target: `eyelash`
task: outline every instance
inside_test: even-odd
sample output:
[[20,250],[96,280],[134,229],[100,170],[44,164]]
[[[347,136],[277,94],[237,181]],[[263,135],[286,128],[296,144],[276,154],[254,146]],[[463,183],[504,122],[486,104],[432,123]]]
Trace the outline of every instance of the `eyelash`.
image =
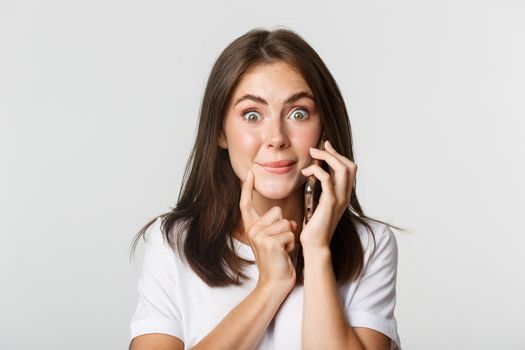
[[[308,119],[310,115],[310,113],[308,109],[304,107],[297,107],[290,113],[293,113],[299,110],[302,110],[306,112],[305,116],[302,120]],[[256,109],[252,108],[251,108],[243,111],[241,117],[249,123],[251,123],[252,122],[244,118],[247,113],[252,112],[258,112]]]

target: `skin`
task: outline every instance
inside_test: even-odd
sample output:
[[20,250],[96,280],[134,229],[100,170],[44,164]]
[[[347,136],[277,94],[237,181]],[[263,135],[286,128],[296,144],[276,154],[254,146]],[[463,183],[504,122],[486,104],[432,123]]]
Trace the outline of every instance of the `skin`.
[[[262,215],[274,206],[280,207],[285,218],[299,224],[296,231],[300,231],[302,226],[304,195],[301,189],[307,178],[300,172],[314,161],[309,153],[309,149],[316,146],[321,134],[321,122],[314,100],[304,97],[290,104],[284,104],[285,100],[295,93],[305,91],[313,95],[312,91],[301,75],[286,63],[279,62],[265,65],[257,65],[242,78],[234,91],[224,119],[224,130],[219,139],[219,146],[228,150],[233,170],[244,183],[248,170],[252,169],[255,179],[253,198],[253,207],[257,214]],[[286,174],[271,174],[256,163],[273,161],[282,159],[289,159],[297,161],[291,171]],[[268,105],[250,100],[245,100],[235,105],[235,101],[245,94],[253,94],[266,99]],[[243,222],[239,222],[235,236],[247,244],[249,240],[242,234],[246,231]],[[248,109],[254,109],[254,112],[244,113]]]
[[[357,170],[357,165],[336,151],[329,142],[325,143],[325,151],[315,149],[321,133],[322,126],[314,101],[306,97],[289,104],[283,103],[288,97],[300,91],[312,93],[307,83],[294,68],[283,62],[256,66],[243,77],[235,90],[224,120],[224,131],[219,140],[219,146],[228,150],[233,169],[242,182],[241,207],[242,220],[237,224],[238,229],[234,234],[248,245],[257,235],[252,228],[268,217],[275,207],[280,208],[277,218],[266,221],[277,227],[277,219],[289,218],[291,225],[287,226],[294,231],[295,241],[300,240],[304,250],[305,268],[303,327],[303,345],[310,347],[327,346],[327,340],[331,338],[330,348],[377,349],[390,349],[390,339],[380,332],[362,327],[351,327],[346,321],[337,290],[330,257],[330,242],[337,225],[350,200]],[[303,221],[303,197],[302,186],[309,175],[313,175],[321,182],[322,192],[317,209],[306,226]],[[290,158],[297,161],[291,171],[284,175],[268,173],[256,163]],[[250,100],[234,103],[245,94],[257,95],[266,100],[267,104]],[[284,239],[286,223],[281,227],[282,243],[288,252],[294,247]],[[330,169],[328,174],[313,159],[326,161]],[[271,233],[259,233],[259,237],[277,235],[276,229]],[[246,112],[248,108],[254,112]]]
[[[335,151],[327,142],[325,151],[313,151],[309,148],[316,146],[321,133],[321,123],[314,101],[305,97],[289,105],[282,102],[298,91],[312,92],[301,75],[284,62],[255,66],[243,77],[235,90],[224,120],[224,131],[219,140],[219,146],[228,150],[233,169],[243,183],[240,204],[242,218],[235,233],[239,239],[253,247],[260,273],[258,284],[252,293],[238,305],[194,348],[199,349],[221,348],[252,349],[257,343],[295,282],[295,272],[288,256],[299,239],[302,245],[305,262],[305,276],[302,333],[303,349],[360,349],[389,350],[390,339],[381,333],[371,329],[360,327],[353,328],[346,322],[332,269],[329,245],[334,230],[349,200],[357,168],[355,164]],[[322,192],[317,209],[307,225],[303,225],[303,198],[302,187],[308,175],[313,175],[321,182]],[[135,338],[131,346],[131,350],[170,349],[183,350],[183,341],[165,334],[147,334]],[[291,171],[285,175],[268,173],[256,163],[292,158],[297,162]],[[248,100],[235,105],[235,100],[247,93],[260,96],[267,101],[267,105]],[[314,163],[312,159],[325,160],[330,167],[330,174]],[[257,112],[244,113],[251,107]]]

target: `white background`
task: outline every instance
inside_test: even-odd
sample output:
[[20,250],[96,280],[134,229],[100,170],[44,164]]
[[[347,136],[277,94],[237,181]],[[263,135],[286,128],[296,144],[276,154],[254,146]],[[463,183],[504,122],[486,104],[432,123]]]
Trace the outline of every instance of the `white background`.
[[141,249],[135,264],[127,259],[132,236],[153,216],[166,211],[176,203],[184,168],[196,134],[198,111],[208,74],[216,57],[233,40],[252,28],[285,26],[299,33],[317,50],[337,80],[348,106],[355,140],[358,194],[367,214],[407,228],[407,232],[396,232],[399,248],[397,316],[403,349],[524,349],[525,273],[524,249],[525,147],[525,1],[415,1],[307,2],[247,1],[178,3],[174,1],[0,1],[0,349],[126,349],[130,319],[137,301],[136,283]]

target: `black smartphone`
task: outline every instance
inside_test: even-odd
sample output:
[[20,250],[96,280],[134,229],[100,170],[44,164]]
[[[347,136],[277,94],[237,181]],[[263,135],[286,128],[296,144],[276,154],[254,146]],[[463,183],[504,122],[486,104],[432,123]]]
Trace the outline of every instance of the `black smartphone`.
[[[304,220],[305,224],[309,221],[313,214],[318,204],[321,193],[322,188],[320,183],[314,175],[310,175],[307,180],[305,187],[304,196]],[[323,132],[321,137],[317,146],[318,149],[324,150],[324,144],[327,139],[325,133]],[[314,159],[314,162],[319,165],[325,170],[327,171],[327,165],[325,161],[321,161],[317,159]]]

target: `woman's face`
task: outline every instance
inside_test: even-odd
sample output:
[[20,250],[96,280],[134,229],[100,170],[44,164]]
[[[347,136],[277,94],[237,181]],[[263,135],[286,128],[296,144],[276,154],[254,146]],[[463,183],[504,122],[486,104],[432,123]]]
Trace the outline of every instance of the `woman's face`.
[[[242,77],[233,93],[224,118],[223,133],[219,139],[219,146],[228,150],[232,167],[238,177],[243,181],[250,168],[255,176],[255,188],[258,193],[269,199],[282,199],[287,197],[304,184],[306,178],[300,170],[312,164],[309,148],[316,147],[321,134],[321,122],[311,89],[301,75],[285,62],[256,65]],[[266,167],[262,164],[284,160],[292,162],[291,166],[278,168]]]

